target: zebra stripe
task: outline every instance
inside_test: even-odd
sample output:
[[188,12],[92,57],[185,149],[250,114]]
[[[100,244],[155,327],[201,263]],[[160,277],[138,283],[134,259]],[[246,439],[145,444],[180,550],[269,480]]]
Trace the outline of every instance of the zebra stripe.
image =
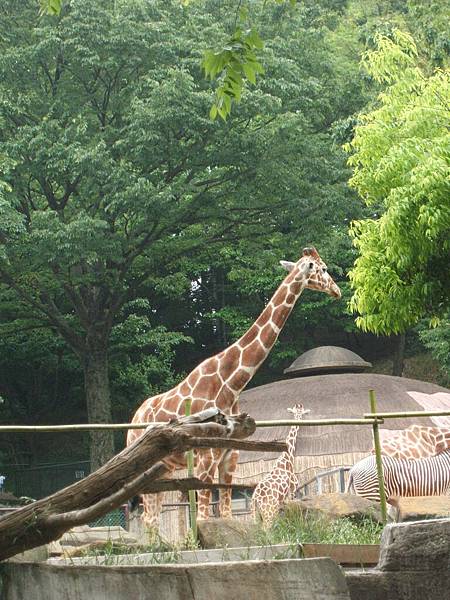
[[[398,496],[417,496],[444,495],[450,492],[450,450],[446,450],[435,456],[418,459],[403,460],[382,455],[382,462],[386,495],[387,499]],[[380,501],[375,456],[370,456],[355,464],[350,471],[347,492],[353,484],[356,494],[374,500]]]

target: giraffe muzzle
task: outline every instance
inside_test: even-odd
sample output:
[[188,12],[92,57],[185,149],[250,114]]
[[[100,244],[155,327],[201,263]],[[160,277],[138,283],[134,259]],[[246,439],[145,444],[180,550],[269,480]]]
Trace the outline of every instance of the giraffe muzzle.
[[330,288],[330,292],[329,293],[333,298],[340,299],[342,295],[339,287],[335,284]]

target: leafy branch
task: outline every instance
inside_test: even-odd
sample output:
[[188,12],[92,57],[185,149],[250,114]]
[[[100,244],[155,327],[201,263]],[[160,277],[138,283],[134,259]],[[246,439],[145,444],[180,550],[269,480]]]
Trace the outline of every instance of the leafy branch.
[[254,85],[256,81],[256,75],[264,73],[264,69],[256,57],[255,50],[262,50],[264,44],[257,31],[253,28],[244,30],[238,27],[223,48],[219,51],[209,50],[205,53],[202,65],[206,76],[212,80],[219,79],[219,84],[216,90],[216,98],[210,110],[210,117],[214,120],[218,115],[225,120],[230,113],[233,102],[240,102],[245,79]]
[[[264,68],[258,60],[256,54],[256,50],[262,50],[264,46],[263,41],[255,28],[243,28],[243,25],[248,18],[248,9],[242,6],[240,0],[237,11],[241,26],[235,26],[235,30],[225,45],[219,50],[206,50],[202,64],[206,77],[212,80],[217,79],[219,83],[216,89],[215,99],[210,110],[210,119],[215,120],[218,114],[225,121],[231,111],[232,105],[240,101],[245,82],[256,84],[256,75],[264,73]],[[58,16],[61,12],[63,0],[40,0],[40,14]],[[184,7],[190,4],[190,0],[179,0]],[[288,0],[292,7],[296,4],[296,0]],[[280,4],[286,0],[274,0]]]

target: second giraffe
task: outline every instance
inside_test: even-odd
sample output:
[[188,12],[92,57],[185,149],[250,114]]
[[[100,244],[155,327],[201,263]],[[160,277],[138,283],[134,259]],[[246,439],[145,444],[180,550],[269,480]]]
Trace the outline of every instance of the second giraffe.
[[[294,462],[296,443],[300,426],[293,425],[290,429],[286,441],[288,448],[279,458],[271,472],[262,479],[255,488],[252,498],[252,512],[255,519],[259,513],[264,529],[270,528],[283,505],[288,500],[293,499],[298,485],[298,481],[294,471]],[[310,410],[305,410],[302,404],[297,404],[287,410],[293,414],[296,420],[301,420]]]

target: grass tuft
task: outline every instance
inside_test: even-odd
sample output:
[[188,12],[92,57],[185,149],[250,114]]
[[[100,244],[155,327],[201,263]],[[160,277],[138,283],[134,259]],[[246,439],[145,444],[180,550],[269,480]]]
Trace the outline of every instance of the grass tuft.
[[342,544],[379,544],[383,525],[366,516],[356,519],[346,517],[333,520],[314,512],[289,511],[289,513],[281,516],[277,519],[269,531],[260,530],[260,545],[271,545],[283,543],[292,544],[317,543]]

